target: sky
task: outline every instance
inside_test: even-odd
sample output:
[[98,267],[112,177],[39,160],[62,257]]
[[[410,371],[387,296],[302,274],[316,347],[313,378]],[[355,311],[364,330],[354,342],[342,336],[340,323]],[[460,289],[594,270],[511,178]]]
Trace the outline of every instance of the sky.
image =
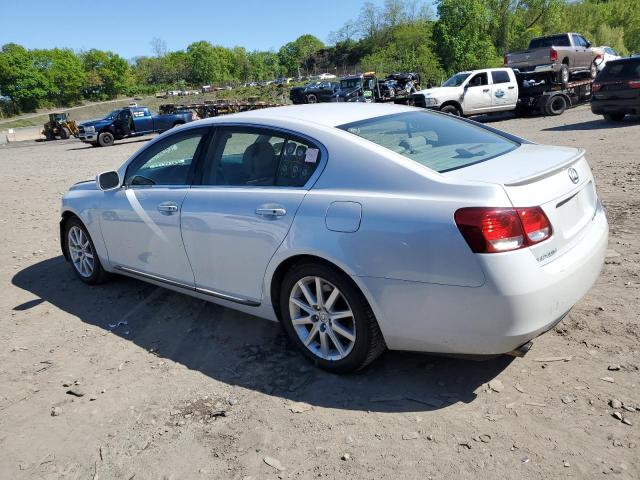
[[[331,32],[337,30],[347,21],[357,17],[364,0],[189,0],[185,1],[167,0],[110,0],[105,2],[89,1],[0,0],[0,45],[12,42],[30,48],[71,48],[76,51],[94,48],[113,51],[128,59],[138,56],[153,54],[150,40],[157,36],[165,41],[169,51],[184,49],[194,41],[204,40],[227,47],[242,46],[249,50],[274,50],[303,34],[310,33],[326,43]],[[374,4],[382,5],[385,0],[371,0]]]

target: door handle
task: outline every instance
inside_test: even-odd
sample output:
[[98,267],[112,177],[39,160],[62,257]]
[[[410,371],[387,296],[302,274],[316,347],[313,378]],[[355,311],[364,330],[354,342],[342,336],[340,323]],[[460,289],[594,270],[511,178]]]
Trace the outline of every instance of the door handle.
[[509,86],[508,89],[512,90],[512,89],[516,88],[513,86]]
[[277,217],[286,215],[286,209],[281,206],[277,206],[269,207],[263,206],[265,207],[260,207],[256,208],[255,213],[260,216],[269,217]]
[[157,206],[157,210],[162,213],[168,214],[172,214],[178,211],[178,207],[179,206],[174,203],[170,202],[166,202],[162,203]]
[[483,89],[484,94],[485,93],[489,92],[489,89]]

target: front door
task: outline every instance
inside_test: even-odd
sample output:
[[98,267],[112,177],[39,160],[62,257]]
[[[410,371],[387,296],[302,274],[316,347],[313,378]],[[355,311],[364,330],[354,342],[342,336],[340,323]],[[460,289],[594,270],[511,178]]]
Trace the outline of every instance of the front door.
[[100,212],[100,221],[103,237],[108,248],[109,262],[117,268],[148,275],[190,286],[194,285],[193,272],[187,258],[180,230],[180,211],[192,180],[195,162],[209,129],[192,129],[169,136],[141,151],[132,161],[127,169],[123,187],[116,190],[104,192],[105,197]]
[[480,72],[472,76],[466,85],[464,99],[465,113],[470,112],[478,112],[492,107],[492,101],[491,87],[489,84],[487,72]]
[[196,288],[203,292],[249,304],[260,303],[262,296],[262,284],[268,263],[286,236],[297,210],[314,178],[314,174],[321,160],[320,149],[310,141],[278,131],[250,127],[221,127],[216,130],[214,144],[203,168],[201,185],[192,187],[182,206],[182,234],[188,256],[194,269]]

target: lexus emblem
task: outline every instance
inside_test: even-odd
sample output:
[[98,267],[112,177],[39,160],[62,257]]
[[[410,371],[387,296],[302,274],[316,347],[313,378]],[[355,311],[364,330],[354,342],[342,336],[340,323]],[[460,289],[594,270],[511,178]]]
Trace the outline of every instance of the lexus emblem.
[[568,174],[571,181],[575,184],[577,184],[579,181],[579,175],[575,168],[569,168],[568,170]]

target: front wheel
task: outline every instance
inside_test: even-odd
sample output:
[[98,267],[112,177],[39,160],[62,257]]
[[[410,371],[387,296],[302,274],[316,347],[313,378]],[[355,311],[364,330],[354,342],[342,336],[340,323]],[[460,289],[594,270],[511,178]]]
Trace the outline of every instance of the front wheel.
[[108,274],[103,268],[99,259],[93,242],[86,228],[80,220],[76,217],[72,217],[65,223],[64,234],[64,245],[68,259],[72,264],[75,273],[84,283],[91,284],[97,284],[102,282],[107,278]]
[[108,132],[103,132],[99,134],[98,139],[98,143],[101,147],[112,146],[114,141],[114,135],[110,132],[106,131]]
[[312,104],[318,103],[318,99],[316,95],[314,94],[311,94],[307,95],[307,103]]
[[62,127],[60,128],[60,132],[59,134],[61,139],[69,139],[70,137],[70,130],[66,127]]
[[456,116],[461,116],[461,112],[460,111],[456,106],[452,105],[446,105],[448,106],[444,106],[441,110],[443,113],[447,113]]
[[282,324],[290,339],[302,352],[308,358],[321,368],[334,372],[352,372],[362,369],[378,357],[386,348],[383,338],[374,315],[362,294],[357,288],[345,275],[333,268],[319,263],[302,263],[293,267],[284,278],[280,298]]

